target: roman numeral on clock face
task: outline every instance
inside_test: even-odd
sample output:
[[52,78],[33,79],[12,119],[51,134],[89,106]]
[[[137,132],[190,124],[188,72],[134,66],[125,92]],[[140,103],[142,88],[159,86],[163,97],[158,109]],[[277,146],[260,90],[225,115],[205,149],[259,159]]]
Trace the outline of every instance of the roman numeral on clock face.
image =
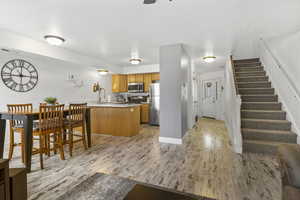
[[19,85],[19,90],[20,92],[24,92],[25,90],[23,85]]
[[7,78],[3,78],[3,81],[6,83],[4,84],[8,84],[14,81],[12,79],[11,77]]

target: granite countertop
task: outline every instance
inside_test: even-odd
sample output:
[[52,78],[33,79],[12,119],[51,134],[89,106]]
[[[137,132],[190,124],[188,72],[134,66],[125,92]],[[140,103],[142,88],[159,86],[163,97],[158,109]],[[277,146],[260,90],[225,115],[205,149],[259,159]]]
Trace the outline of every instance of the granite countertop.
[[109,107],[124,108],[133,107],[140,106],[140,104],[130,104],[114,103],[89,103],[88,106],[93,107]]

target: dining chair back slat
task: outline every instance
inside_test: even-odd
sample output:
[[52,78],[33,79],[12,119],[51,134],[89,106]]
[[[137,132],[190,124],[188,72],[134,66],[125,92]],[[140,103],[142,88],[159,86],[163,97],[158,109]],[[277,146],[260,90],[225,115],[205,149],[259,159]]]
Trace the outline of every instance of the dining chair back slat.
[[70,104],[69,107],[69,112],[68,119],[72,121],[83,121],[85,120],[85,116],[87,105],[87,103],[83,103],[81,104]]
[[[32,113],[33,109],[33,108],[32,104],[8,104],[7,106],[9,114],[10,113],[16,114],[23,113]],[[22,124],[24,123],[21,121],[15,120],[11,120],[10,122],[12,127]]]
[[45,132],[49,132],[61,129],[63,126],[63,115],[64,105],[53,105],[48,106],[46,105],[41,105],[40,108],[39,117],[39,121],[38,128],[40,133]]

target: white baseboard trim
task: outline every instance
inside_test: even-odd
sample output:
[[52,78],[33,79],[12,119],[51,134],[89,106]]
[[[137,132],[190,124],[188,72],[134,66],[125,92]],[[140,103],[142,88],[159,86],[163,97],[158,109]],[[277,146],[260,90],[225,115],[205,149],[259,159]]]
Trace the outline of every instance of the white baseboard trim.
[[180,144],[181,146],[182,142],[182,139],[176,138],[163,137],[159,137],[159,142],[161,143],[176,144]]

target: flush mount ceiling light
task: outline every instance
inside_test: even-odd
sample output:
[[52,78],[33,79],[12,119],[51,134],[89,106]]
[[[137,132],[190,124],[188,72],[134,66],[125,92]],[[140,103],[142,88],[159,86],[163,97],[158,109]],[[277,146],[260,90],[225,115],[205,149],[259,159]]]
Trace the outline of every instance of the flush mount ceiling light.
[[6,53],[10,52],[10,50],[5,48],[2,48],[1,51],[8,52]]
[[130,63],[133,65],[137,65],[141,63],[143,61],[141,59],[137,58],[132,58],[131,60],[130,58]]
[[104,69],[100,69],[96,71],[100,74],[98,75],[106,75],[110,72],[109,71]]
[[65,42],[65,39],[61,37],[52,35],[47,35],[45,36],[44,37],[44,38],[50,45],[54,45],[58,46]]
[[154,4],[156,1],[157,0],[144,0],[144,4]]
[[203,60],[207,63],[211,63],[215,61],[216,57],[214,56],[207,56],[203,57]]
[[[156,0],[144,0],[144,4],[152,4],[156,3]],[[173,0],[168,0],[171,2]]]

